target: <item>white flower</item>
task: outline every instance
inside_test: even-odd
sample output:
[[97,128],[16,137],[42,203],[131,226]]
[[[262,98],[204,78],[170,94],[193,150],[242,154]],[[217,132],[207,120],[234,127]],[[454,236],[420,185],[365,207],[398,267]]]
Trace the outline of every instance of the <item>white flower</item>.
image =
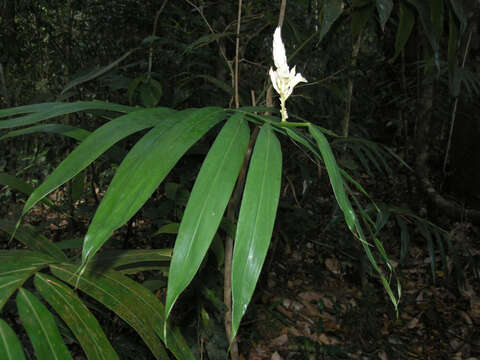
[[294,88],[298,83],[307,81],[300,73],[296,74],[295,65],[290,71],[287,61],[285,48],[281,38],[281,28],[277,27],[274,33],[273,42],[273,57],[276,69],[270,68],[269,73],[273,86],[280,96],[281,106],[282,121],[285,121],[288,117],[285,106],[285,102],[292,92]]

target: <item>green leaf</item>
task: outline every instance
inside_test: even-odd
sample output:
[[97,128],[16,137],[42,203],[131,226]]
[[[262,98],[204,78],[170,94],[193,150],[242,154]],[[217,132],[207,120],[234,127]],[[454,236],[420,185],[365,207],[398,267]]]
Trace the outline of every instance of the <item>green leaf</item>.
[[395,60],[404,48],[412,32],[414,26],[415,20],[415,15],[413,11],[404,2],[400,2],[399,14],[399,18],[400,18],[396,36],[395,45],[395,54],[392,60]]
[[421,23],[426,36],[430,44],[433,51],[433,56],[435,65],[439,68],[440,67],[439,50],[439,40],[436,36],[435,30],[432,21],[432,17],[431,10],[426,1],[422,0],[407,0],[415,6],[418,12]]
[[93,266],[98,266],[102,268],[117,268],[123,266],[139,263],[152,262],[170,262],[172,254],[172,249],[156,249],[154,250],[110,250],[104,251],[92,259],[91,264]]
[[170,116],[173,112],[173,110],[165,108],[139,110],[119,117],[105,124],[96,130],[89,136],[65,159],[60,164],[32,194],[25,204],[22,212],[22,216],[26,214],[36,203],[57,188],[72,178],[85,168],[114,144],[127,136],[159,123],[163,120],[165,122],[164,126],[173,125],[174,119]]
[[343,11],[344,4],[342,0],[330,0],[323,3],[321,28],[319,36],[319,40],[320,42],[328,32],[335,21],[339,18]]
[[104,102],[96,101],[94,102],[85,102],[63,103],[62,102],[41,104],[37,105],[31,105],[8,109],[0,110],[0,118],[15,115],[29,113],[28,115],[7,120],[0,121],[0,129],[3,129],[17,127],[28,125],[52,118],[68,114],[82,111],[99,110],[111,111],[123,113],[128,113],[137,109],[122,105],[115,104]]
[[56,325],[54,317],[46,307],[31,293],[27,290],[22,288],[19,291],[16,299],[18,311],[23,325],[35,350],[37,360],[67,360],[72,358],[64,342]]
[[[76,285],[79,289],[95,299],[114,312],[131,326],[141,337],[156,357],[168,359],[158,338],[165,340],[163,336],[163,329],[165,321],[163,304],[147,289],[140,284],[125,276],[115,271],[96,271],[89,266],[80,278],[78,275],[79,267],[65,264],[58,265],[49,266],[53,274],[71,285]],[[167,328],[167,339],[170,351],[180,360],[191,360],[195,359],[184,339],[177,329]]]
[[326,138],[320,130],[316,126],[312,125],[309,128],[310,133],[316,141],[326,167],[335,197],[339,205],[345,216],[346,223],[351,231],[354,233],[356,217],[351,206],[351,204],[345,192],[344,185],[337,163],[329,144]]
[[270,125],[265,124],[260,131],[256,142],[248,172],[240,210],[235,240],[232,268],[232,340],[237,332],[242,318],[245,313],[254,291],[269,247],[276,215],[280,192],[282,169],[282,154],[280,144]]
[[0,354],[3,354],[1,359],[8,360],[21,360],[26,359],[20,342],[14,332],[6,322],[2,319],[0,319]]
[[149,79],[147,82],[143,83],[140,87],[140,98],[142,102],[143,106],[150,108],[155,107],[159,102],[163,92],[161,84],[157,81],[153,79]]
[[63,94],[74,87],[86,82],[90,81],[104,74],[112,69],[125,59],[137,49],[134,49],[129,51],[124,54],[119,58],[106,66],[95,69],[87,74],[83,76],[79,77],[68,83],[62,91],[61,94]]
[[71,330],[81,345],[88,359],[120,359],[108,340],[96,318],[92,314],[76,294],[66,285],[56,278],[38,272],[34,279],[34,283],[36,288],[42,296],[58,314]]
[[247,148],[249,140],[249,129],[241,113],[237,113],[228,120],[217,137],[208,154],[199,172],[186,207],[180,226],[173,253],[169,274],[168,288],[166,302],[166,313],[167,317],[179,296],[189,284],[198,270],[205,255],[219,226],[236,182]]
[[205,46],[215,41],[216,42],[223,38],[227,36],[233,35],[233,33],[229,32],[224,32],[222,33],[218,33],[205,35],[199,38],[185,48],[184,53],[188,53],[192,52],[193,49],[200,48],[200,47]]
[[115,230],[127,222],[143,205],[186,151],[225,116],[223,109],[211,107],[182,111],[169,118],[175,120],[175,125],[165,126],[161,123],[144,136],[132,149],[121,163],[105,195],[96,212],[85,238],[82,254],[82,261],[84,265],[100,248]]
[[42,234],[32,227],[28,226],[18,226],[18,228],[11,222],[4,220],[0,219],[0,229],[10,234],[15,233],[14,237],[32,250],[35,250],[47,255],[51,256],[59,261],[68,261],[68,259],[61,249],[56,246],[52,241],[42,235]]
[[71,198],[72,202],[75,202],[81,199],[83,193],[86,177],[85,171],[78,173],[73,179],[71,185]]
[[[11,175],[4,173],[0,173],[0,184],[8,186],[25,194],[30,195],[34,191],[34,187],[28,183],[23,180]],[[51,200],[47,198],[43,198],[42,202],[51,207],[55,207]]]
[[462,1],[458,0],[450,0],[450,3],[455,14],[460,23],[460,34],[463,34],[467,28],[468,22],[468,20],[465,14],[465,13]]
[[441,39],[444,23],[444,0],[429,0],[430,6],[430,13],[432,24],[434,34],[436,39]]
[[11,131],[4,135],[0,137],[0,141],[1,140],[18,136],[31,134],[38,133],[50,133],[64,135],[80,141],[82,141],[91,133],[88,131],[83,129],[68,125],[58,124],[42,124],[18,130]]
[[169,223],[163,226],[155,232],[152,236],[155,236],[161,234],[177,234],[178,232],[179,227],[179,223]]
[[21,287],[30,277],[46,265],[54,261],[54,259],[41,253],[27,250],[4,250],[0,252],[0,310],[17,289]]
[[[351,28],[353,38],[357,38],[358,36],[364,28],[368,21],[371,17],[374,12],[375,7],[374,3],[370,3],[366,5],[359,7],[354,7],[352,11]],[[340,97],[344,96],[342,94]]]
[[383,31],[385,27],[385,25],[391,14],[393,7],[393,1],[391,0],[376,0],[376,5],[379,16],[380,24],[382,28]]

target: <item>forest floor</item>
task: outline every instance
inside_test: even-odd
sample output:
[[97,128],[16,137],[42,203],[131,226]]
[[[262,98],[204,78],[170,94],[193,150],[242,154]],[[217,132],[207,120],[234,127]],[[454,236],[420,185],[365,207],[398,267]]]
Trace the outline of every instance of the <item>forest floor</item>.
[[[284,188],[275,233],[253,301],[240,328],[238,340],[241,360],[336,359],[470,359],[480,359],[480,229],[469,223],[450,223],[439,216],[436,220],[445,221],[443,228],[448,230],[457,261],[451,252],[447,252],[445,265],[442,260],[441,250],[427,245],[425,239],[414,230],[410,231],[406,258],[401,264],[394,260],[401,257],[401,234],[395,222],[389,221],[379,236],[395,269],[396,276],[391,281],[394,291],[397,277],[401,285],[401,299],[397,314],[378,276],[371,268],[358,241],[346,230],[342,220],[331,221],[339,216],[332,210],[334,201],[327,179],[303,199],[293,196],[293,182]],[[80,213],[75,233],[70,230],[68,222],[46,213],[42,207],[32,211],[25,221],[34,224],[51,224],[45,227],[47,237],[58,241],[70,237],[81,237],[87,226],[89,217],[95,206],[93,202],[90,210],[75,209]],[[366,179],[362,182],[375,198],[396,203],[408,203],[413,196],[401,185]],[[137,217],[135,226],[118,234],[118,245],[157,248],[158,244],[148,243],[150,227],[142,228],[142,221]],[[116,319],[115,328],[116,343],[132,341],[128,335],[131,330]],[[10,217],[20,211],[22,202],[7,197],[9,213],[0,215]],[[136,359],[150,359],[148,353],[143,354],[138,350],[130,350]],[[217,355],[208,357],[206,350],[200,358],[217,360]],[[224,359],[225,353],[224,349],[217,352],[219,359]],[[63,189],[50,199],[61,198]],[[431,265],[431,256],[435,254],[435,269]],[[110,321],[108,315],[99,321]],[[205,338],[205,343],[216,340]]]
[[[430,245],[416,232],[411,233],[405,259],[401,265],[393,259],[400,259],[400,230],[390,221],[379,236],[387,251],[401,285],[401,299],[397,314],[379,278],[366,261],[359,244],[342,225],[327,231],[315,230],[300,235],[300,239],[279,241],[279,246],[274,245],[257,294],[255,308],[251,313],[240,341],[242,353],[241,358],[246,360],[315,359],[465,359],[480,360],[480,229],[469,223],[453,223],[439,217],[447,227],[453,246],[446,256],[446,266],[442,266],[440,250]],[[372,193],[379,198],[395,200],[412,197],[398,186],[393,193],[387,182],[384,186],[372,183]],[[331,218],[331,213],[315,219],[320,223],[327,224]],[[431,263],[432,251],[435,256],[434,280]]]

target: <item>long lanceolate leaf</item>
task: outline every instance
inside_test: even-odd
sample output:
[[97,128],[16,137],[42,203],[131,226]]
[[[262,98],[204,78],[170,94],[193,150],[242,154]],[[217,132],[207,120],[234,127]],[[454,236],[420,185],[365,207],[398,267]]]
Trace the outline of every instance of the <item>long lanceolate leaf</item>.
[[[388,281],[377,264],[368,244],[359,220],[356,215],[349,199],[346,193],[343,180],[341,173],[329,144],[323,133],[314,125],[310,125],[309,130],[311,134],[316,141],[326,167],[334,194],[340,208],[344,215],[345,221],[350,230],[360,241],[373,268],[377,271],[388,294],[392,302],[396,309],[398,308],[398,300],[394,295]],[[384,260],[389,264],[380,242],[374,237],[375,244],[380,252]],[[398,286],[398,298],[400,295],[400,289]],[[361,206],[358,211],[362,211]]]
[[0,110],[0,118],[5,117],[22,114],[29,114],[27,115],[6,120],[0,120],[0,129],[4,129],[18,127],[28,125],[56,117],[71,113],[83,111],[100,110],[111,111],[123,113],[126,113],[137,110],[133,107],[104,102],[96,101],[94,102],[84,102],[64,103],[60,102],[54,103],[49,103],[34,105],[29,105],[15,108]]
[[162,124],[158,125],[143,137],[132,149],[121,163],[94,217],[86,235],[82,255],[83,266],[92,257],[111,235],[113,231],[124,224],[141,208],[177,162],[193,144],[197,142],[206,132],[224,118],[225,114],[223,109],[212,107],[192,110],[185,110],[174,115],[176,125],[167,127]]
[[257,139],[249,168],[240,210],[235,240],[232,268],[232,339],[236,335],[241,320],[251,299],[270,244],[280,193],[282,162],[282,156],[280,144],[270,125],[266,124],[262,127]]
[[40,300],[27,290],[22,288],[17,295],[17,306],[21,321],[32,343],[38,360],[67,360],[72,358],[64,342],[56,325],[54,317]]
[[8,133],[0,137],[0,141],[1,140],[18,136],[31,134],[38,133],[50,133],[64,135],[80,141],[83,141],[90,133],[89,131],[76,127],[70,125],[58,124],[41,124],[21,129],[8,132]]
[[51,192],[72,178],[85,168],[117,142],[126,137],[134,133],[163,122],[167,126],[172,125],[173,122],[170,116],[174,111],[166,108],[141,110],[121,116],[107,123],[96,130],[89,136],[65,159],[60,164],[32,194],[27,201],[22,212],[22,216],[28,212],[35,204]]
[[0,352],[5,360],[22,360],[26,359],[20,342],[14,332],[4,320],[0,319]]
[[25,250],[5,250],[0,252],[0,311],[8,300],[13,294],[18,289],[34,274],[43,267],[56,260],[41,253]]
[[194,357],[185,341],[177,329],[168,328],[166,340],[163,336],[163,329],[165,321],[163,304],[159,301],[157,297],[146,288],[129,278],[114,271],[96,271],[90,266],[80,278],[77,274],[78,267],[71,265],[61,264],[50,266],[52,273],[59,278],[72,285],[76,285],[83,292],[94,298],[115,313],[132,327],[142,338],[156,358],[165,358],[165,352],[158,339],[168,342],[169,350],[180,360],[193,360]]
[[72,331],[78,340],[89,360],[97,359],[114,360],[119,358],[104,333],[101,327],[96,319],[72,289],[56,278],[43,274],[39,273],[35,276],[34,283],[36,288],[44,298],[52,307]]
[[181,292],[188,286],[198,269],[208,249],[219,226],[235,184],[249,141],[249,129],[240,112],[229,119],[217,137],[206,158],[198,175],[182,219],[177,237],[170,267],[166,306],[166,314],[168,315]]

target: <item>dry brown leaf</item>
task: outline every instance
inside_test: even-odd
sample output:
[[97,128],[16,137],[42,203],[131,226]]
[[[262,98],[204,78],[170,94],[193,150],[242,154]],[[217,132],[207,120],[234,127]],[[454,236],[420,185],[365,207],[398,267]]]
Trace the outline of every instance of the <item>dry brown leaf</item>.
[[325,265],[327,269],[336,275],[342,274],[341,273],[341,265],[337,258],[327,258],[325,261]]
[[285,345],[288,341],[288,335],[286,334],[284,334],[274,339],[270,342],[272,346],[277,347],[279,347]]
[[282,360],[282,357],[277,353],[279,352],[275,352],[273,355],[272,353],[271,360]]

